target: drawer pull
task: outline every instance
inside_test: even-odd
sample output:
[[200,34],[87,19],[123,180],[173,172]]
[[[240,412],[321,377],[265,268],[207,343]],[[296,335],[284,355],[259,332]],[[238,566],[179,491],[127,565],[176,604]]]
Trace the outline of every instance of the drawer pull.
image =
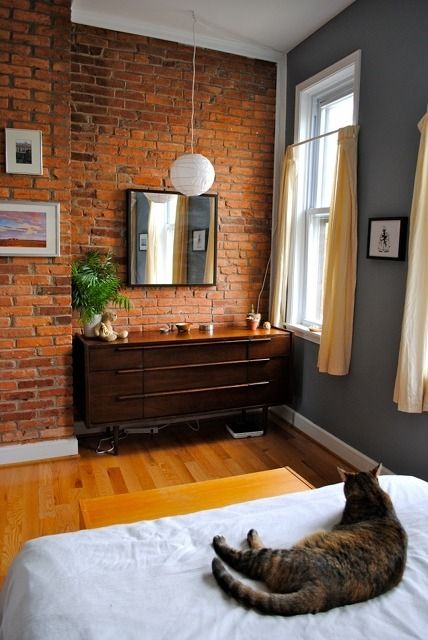
[[247,385],[250,387],[266,385],[270,384],[270,381],[267,380],[267,381],[256,382],[250,383]]
[[251,343],[266,342],[271,342],[272,340],[272,338],[267,337],[265,338],[249,338],[249,340]]
[[121,375],[121,374],[138,373],[139,373],[145,370],[144,369],[143,367],[140,367],[136,368],[122,369],[116,370],[116,374]]
[[136,394],[131,394],[116,396],[116,398],[119,402],[120,401],[135,399],[142,399],[145,397],[144,394],[140,393]]
[[270,358],[263,358],[259,359],[254,359],[247,361],[251,364],[263,364],[269,362],[270,362]]
[[[231,389],[245,388],[251,386],[246,383],[244,384],[230,385],[211,387],[198,388],[196,389],[193,388],[181,390],[167,391],[160,392],[150,393],[144,395],[145,398],[154,397],[174,395],[186,395],[210,391],[230,390]],[[267,384],[266,382],[261,384]]]
[[[190,347],[209,346],[213,347],[219,345],[228,345],[232,344],[241,343],[240,344],[249,342],[248,337],[243,339],[229,340],[224,341],[220,340],[219,341],[191,342],[185,342],[186,346],[186,349]],[[144,348],[145,350],[158,349],[166,349],[180,345],[180,346],[184,343],[179,343],[177,339],[177,343],[160,344],[152,345],[145,345]]]
[[199,368],[204,367],[215,367],[225,365],[243,365],[248,364],[249,360],[239,360],[237,361],[221,361],[211,362],[195,363],[172,365],[158,366],[150,367],[146,367],[144,370],[148,372],[153,371],[185,369]]
[[133,351],[138,350],[142,351],[143,350],[143,346],[139,345],[131,345],[127,346],[123,345],[125,346],[118,346],[113,349],[116,351],[120,351],[118,352],[125,351]]

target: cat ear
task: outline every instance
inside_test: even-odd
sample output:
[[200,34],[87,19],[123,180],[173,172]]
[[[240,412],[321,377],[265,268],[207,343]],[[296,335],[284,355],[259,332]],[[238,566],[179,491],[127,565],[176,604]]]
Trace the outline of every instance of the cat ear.
[[343,482],[347,482],[346,481],[347,478],[350,474],[340,467],[337,467],[338,472],[340,477]]
[[379,463],[377,466],[370,470],[370,472],[373,476],[377,477],[380,473],[382,469],[382,463]]

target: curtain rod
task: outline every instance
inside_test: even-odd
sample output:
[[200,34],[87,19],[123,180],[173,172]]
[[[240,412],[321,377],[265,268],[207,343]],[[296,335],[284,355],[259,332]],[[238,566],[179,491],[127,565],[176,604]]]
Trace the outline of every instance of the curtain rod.
[[292,147],[296,147],[325,137],[330,135],[337,134],[340,130],[340,128],[330,132],[318,135],[308,139],[303,140],[299,142],[291,144],[290,146]]

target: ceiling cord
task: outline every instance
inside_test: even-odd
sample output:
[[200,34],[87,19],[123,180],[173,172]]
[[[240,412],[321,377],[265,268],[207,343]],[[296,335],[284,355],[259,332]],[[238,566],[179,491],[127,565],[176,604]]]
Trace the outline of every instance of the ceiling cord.
[[192,11],[193,23],[193,47],[192,70],[192,86],[191,109],[191,153],[194,154],[194,123],[195,105],[194,103],[195,87],[196,57],[196,39],[195,35],[196,15],[194,11]]

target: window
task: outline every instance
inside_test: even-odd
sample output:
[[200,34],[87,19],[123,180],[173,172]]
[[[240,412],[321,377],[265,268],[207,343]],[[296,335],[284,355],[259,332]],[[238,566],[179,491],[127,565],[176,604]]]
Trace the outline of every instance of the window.
[[335,169],[338,128],[357,123],[360,55],[358,51],[301,84],[296,87],[296,108],[295,143],[299,143],[297,156],[298,172],[296,215],[291,249],[292,265],[287,306],[287,324],[304,327],[322,327],[322,292],[325,252],[329,219],[329,212]]

